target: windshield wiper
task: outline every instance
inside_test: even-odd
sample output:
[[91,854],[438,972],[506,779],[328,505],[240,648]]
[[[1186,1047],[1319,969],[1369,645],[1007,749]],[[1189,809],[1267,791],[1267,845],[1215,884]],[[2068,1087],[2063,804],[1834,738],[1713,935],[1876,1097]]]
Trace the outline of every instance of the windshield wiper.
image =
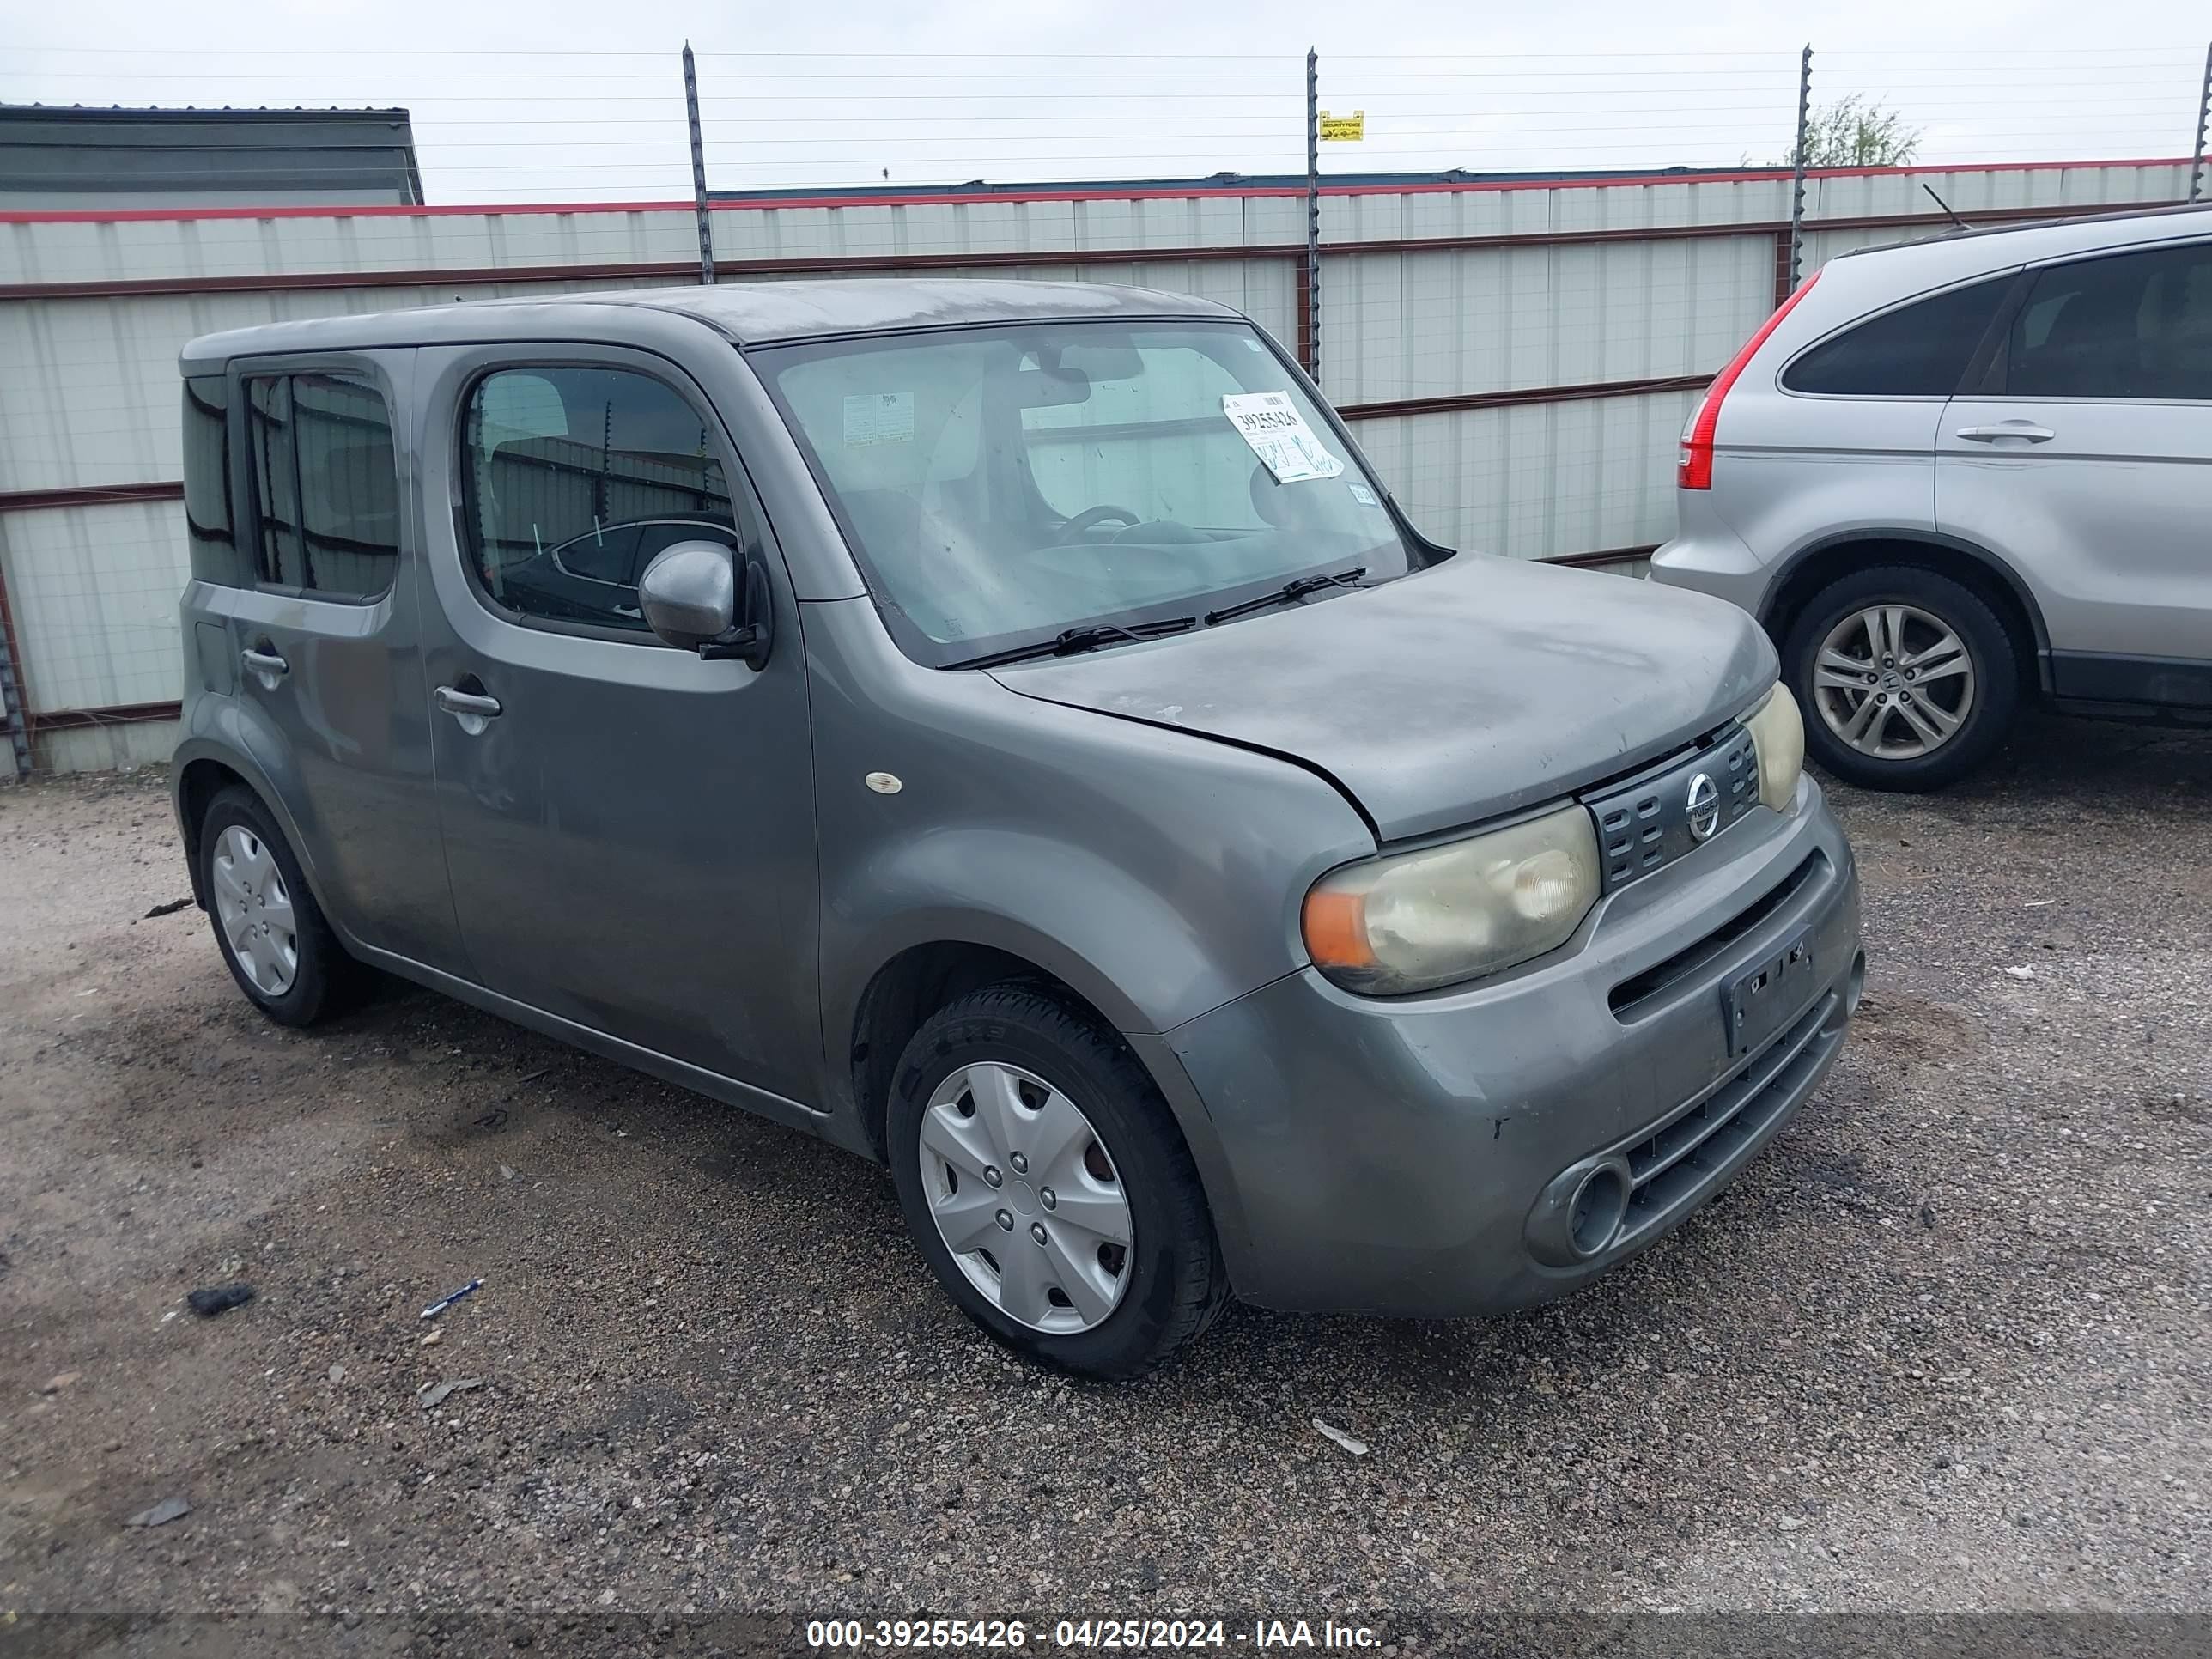
[[1293,602],[1333,587],[1352,586],[1365,576],[1366,568],[1363,566],[1339,573],[1312,575],[1294,580],[1274,592],[1207,613],[1204,619],[1208,627],[1265,608]]
[[1138,641],[1187,631],[1197,626],[1199,618],[1187,616],[1123,625],[1109,623],[1072,628],[1061,631],[1052,639],[969,659],[950,665],[961,668],[990,667],[1036,658],[1071,656],[1121,641]]

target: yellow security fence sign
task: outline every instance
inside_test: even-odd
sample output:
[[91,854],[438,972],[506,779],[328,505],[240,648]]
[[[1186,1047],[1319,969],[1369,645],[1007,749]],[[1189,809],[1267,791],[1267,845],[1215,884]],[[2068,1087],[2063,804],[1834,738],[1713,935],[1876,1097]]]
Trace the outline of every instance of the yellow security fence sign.
[[1324,142],[1356,142],[1364,139],[1364,111],[1354,111],[1350,116],[1333,116],[1323,111],[1318,113],[1319,138]]

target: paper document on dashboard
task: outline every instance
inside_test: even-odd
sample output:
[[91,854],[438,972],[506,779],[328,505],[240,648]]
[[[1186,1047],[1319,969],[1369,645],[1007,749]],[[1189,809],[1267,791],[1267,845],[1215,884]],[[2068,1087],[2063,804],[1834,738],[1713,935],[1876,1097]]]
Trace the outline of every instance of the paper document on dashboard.
[[1221,399],[1224,414],[1279,483],[1336,477],[1344,471],[1343,463],[1329,453],[1304,422],[1300,412],[1285,391],[1224,394]]

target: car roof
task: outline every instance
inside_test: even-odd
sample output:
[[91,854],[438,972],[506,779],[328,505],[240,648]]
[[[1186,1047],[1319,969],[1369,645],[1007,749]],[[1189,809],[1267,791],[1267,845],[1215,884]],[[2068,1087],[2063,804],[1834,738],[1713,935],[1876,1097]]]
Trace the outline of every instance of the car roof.
[[1109,284],[1013,280],[854,278],[849,279],[659,287],[489,300],[262,325],[200,337],[184,349],[186,367],[207,367],[241,356],[542,338],[556,320],[550,313],[577,307],[647,308],[692,316],[744,346],[809,338],[1030,320],[1149,319],[1237,317],[1231,307],[1187,295]]
[[1971,212],[1958,215],[1964,226],[1927,237],[1868,246],[1838,253],[1836,258],[1893,258],[1909,253],[1933,263],[1954,264],[1960,269],[1996,269],[2101,249],[2212,234],[2212,201],[1994,225],[1974,225]]

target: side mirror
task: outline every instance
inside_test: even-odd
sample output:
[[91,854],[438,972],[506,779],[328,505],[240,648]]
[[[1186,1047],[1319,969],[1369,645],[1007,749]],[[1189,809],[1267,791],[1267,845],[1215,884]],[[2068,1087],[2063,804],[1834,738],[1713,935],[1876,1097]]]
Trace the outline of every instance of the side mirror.
[[640,609],[648,626],[664,641],[709,659],[740,659],[757,671],[768,661],[772,626],[772,603],[764,570],[757,562],[746,561],[741,594],[734,556],[727,545],[702,539],[674,544],[653,557],[638,580]]

